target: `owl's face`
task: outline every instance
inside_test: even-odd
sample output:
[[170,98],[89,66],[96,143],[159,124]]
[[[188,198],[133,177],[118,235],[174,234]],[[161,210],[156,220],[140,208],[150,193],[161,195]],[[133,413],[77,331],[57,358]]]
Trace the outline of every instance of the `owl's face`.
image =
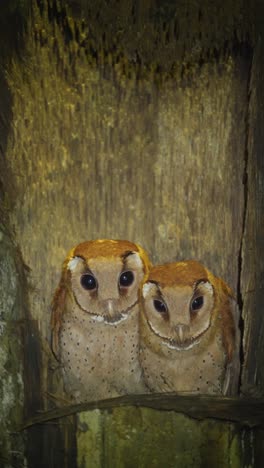
[[212,319],[212,313],[215,303],[215,293],[212,283],[209,281],[207,271],[202,265],[194,261],[187,261],[153,267],[150,273],[147,281],[143,286],[142,292],[143,312],[144,318],[151,332],[163,342],[161,343],[171,349],[182,350],[189,349],[199,343],[202,338],[208,331],[211,325]]
[[73,299],[81,309],[89,314],[95,319],[99,321],[104,321],[110,324],[114,324],[126,318],[133,307],[138,301],[138,295],[139,287],[143,280],[148,268],[148,258],[144,251],[137,245],[127,241],[101,240],[85,242],[77,246],[71,253],[65,264],[68,279]]

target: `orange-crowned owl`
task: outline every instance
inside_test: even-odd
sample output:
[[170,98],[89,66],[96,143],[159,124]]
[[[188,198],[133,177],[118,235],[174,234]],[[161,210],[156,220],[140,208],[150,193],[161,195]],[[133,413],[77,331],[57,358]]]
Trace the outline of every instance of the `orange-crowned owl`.
[[142,378],[138,355],[139,347],[138,327],[139,297],[139,288],[149,269],[150,263],[146,252],[138,245],[125,240],[92,240],[80,244],[73,248],[64,262],[61,279],[53,299],[51,324],[52,330],[52,343],[53,351],[60,361],[63,369],[65,390],[75,402],[108,398],[128,393],[137,393],[144,392],[145,388]]
[[170,263],[153,267],[144,283],[141,296],[140,333],[140,360],[143,370],[145,381],[150,391],[160,392],[167,391],[212,394],[233,394],[237,393],[240,364],[239,357],[240,335],[238,325],[238,310],[231,290],[223,281],[212,274],[199,262],[190,260],[182,262]]

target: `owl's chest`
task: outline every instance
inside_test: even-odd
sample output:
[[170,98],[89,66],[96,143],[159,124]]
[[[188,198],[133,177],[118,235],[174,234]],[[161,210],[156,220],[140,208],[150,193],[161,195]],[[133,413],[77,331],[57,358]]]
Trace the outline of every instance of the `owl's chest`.
[[220,334],[216,334],[211,342],[205,344],[200,343],[187,350],[177,350],[168,348],[162,353],[153,352],[153,350],[145,345],[143,345],[140,355],[140,360],[144,371],[144,375],[147,384],[151,391],[168,391],[187,392],[217,394],[221,393],[224,378],[226,358]]
[[95,365],[100,365],[102,367],[106,367],[116,359],[119,360],[125,354],[126,356],[130,354],[136,345],[135,335],[136,331],[136,324],[128,318],[124,323],[111,324],[84,319],[82,320],[76,317],[74,317],[65,321],[62,327],[60,337],[60,343],[61,355],[65,361],[69,355],[73,361],[83,359],[85,363],[85,358]]
[[124,320],[116,323],[107,323],[90,318],[86,313],[70,316],[65,316],[60,335],[60,357],[64,369],[66,388],[72,393],[81,395],[80,399],[86,398],[95,399],[112,397],[129,392],[136,392],[139,379],[138,344],[138,333],[137,316],[132,314]]

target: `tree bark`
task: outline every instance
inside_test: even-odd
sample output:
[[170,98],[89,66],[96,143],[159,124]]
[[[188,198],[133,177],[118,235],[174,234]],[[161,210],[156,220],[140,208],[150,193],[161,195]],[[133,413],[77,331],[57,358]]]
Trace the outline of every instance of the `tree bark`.
[[[104,1],[14,0],[2,8],[0,42],[3,52],[1,67],[0,96],[3,103],[0,113],[1,186],[3,223],[10,228],[21,253],[24,264],[28,266],[26,282],[20,270],[23,313],[25,409],[27,420],[36,416],[37,410],[45,411],[53,409],[47,392],[60,392],[59,382],[50,380],[51,368],[56,366],[49,350],[50,328],[50,302],[60,276],[61,265],[69,249],[81,241],[96,238],[127,238],[144,246],[156,263],[195,258],[229,283],[236,293],[241,311],[241,324],[243,334],[241,390],[245,394],[262,395],[264,382],[263,352],[264,334],[262,316],[263,262],[263,134],[263,48],[258,19],[262,12],[258,5],[245,5],[242,0],[231,2],[174,2]],[[247,466],[255,458],[261,461],[263,433],[261,429],[242,429],[238,422],[218,422],[219,413],[212,414],[215,420],[198,422],[178,413],[180,406],[164,409],[161,398],[154,408],[114,408],[108,411],[91,410],[27,429],[27,450],[23,447],[29,466],[36,466],[40,459],[44,466],[113,466],[114,460],[121,466],[213,466]],[[0,345],[1,353],[12,362],[11,376],[22,366],[22,347],[11,331],[7,340],[15,343],[16,355],[7,357],[6,339]],[[14,296],[11,281],[3,284],[4,310],[11,310],[7,304]],[[4,278],[17,277],[16,269],[12,270],[13,252],[6,264]],[[14,424],[22,423],[21,404],[18,398]],[[10,464],[10,446],[6,435],[5,462]],[[208,416],[198,397],[196,404],[202,418]],[[20,396],[23,388],[16,383]]]

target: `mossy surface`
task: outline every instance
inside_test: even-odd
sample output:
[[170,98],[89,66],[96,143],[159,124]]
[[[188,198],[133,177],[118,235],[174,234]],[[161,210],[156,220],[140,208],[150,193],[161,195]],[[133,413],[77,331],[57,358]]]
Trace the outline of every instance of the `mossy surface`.
[[141,468],[162,466],[171,467],[235,467],[239,468],[242,466],[243,452],[239,432],[234,425],[213,421],[196,421],[184,416],[168,411],[162,412],[150,409],[130,408],[124,408],[98,414],[94,412],[83,413],[78,417],[82,425],[81,433],[78,437],[79,466],[83,468],[90,467],[96,468],[103,467],[111,468],[118,467],[137,467]]
[[3,227],[0,230],[0,465],[4,467],[23,465],[24,461],[24,433],[16,433],[16,429],[21,422],[23,417],[23,402],[24,394],[22,349],[23,351],[22,338],[22,327],[23,305],[21,301],[21,295],[22,283],[17,265],[18,260],[16,250]]

